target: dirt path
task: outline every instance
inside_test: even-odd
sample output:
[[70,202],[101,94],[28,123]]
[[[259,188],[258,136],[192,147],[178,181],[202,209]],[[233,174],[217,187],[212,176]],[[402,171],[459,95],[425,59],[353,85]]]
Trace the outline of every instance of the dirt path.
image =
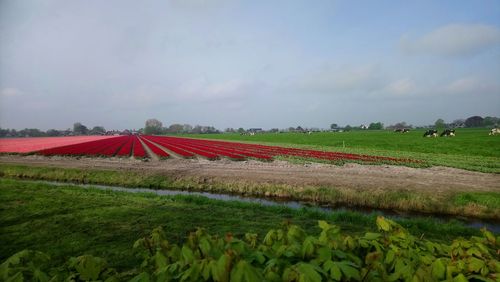
[[160,173],[176,177],[194,177],[230,181],[248,181],[260,183],[267,183],[288,184],[294,186],[318,186],[357,189],[369,189],[378,190],[382,189],[409,190],[416,190],[434,193],[445,192],[449,190],[458,191],[495,191],[500,192],[500,175],[476,172],[444,167],[420,168],[413,168],[398,166],[379,165],[375,166],[368,165],[350,164],[339,166],[313,163],[303,165],[293,164],[283,161],[264,162],[254,161],[235,161],[225,160],[211,161],[200,159],[173,159],[151,162],[147,162],[131,159],[109,158],[80,158],[29,156],[6,156],[0,156],[0,163],[18,164],[72,168],[83,168],[137,171],[147,173]]

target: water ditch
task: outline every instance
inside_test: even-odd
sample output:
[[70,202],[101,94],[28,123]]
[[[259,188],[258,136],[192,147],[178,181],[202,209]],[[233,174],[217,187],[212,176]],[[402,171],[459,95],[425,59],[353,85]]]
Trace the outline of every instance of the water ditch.
[[496,233],[500,233],[500,222],[484,220],[480,219],[463,217],[458,217],[450,215],[433,215],[415,212],[401,212],[392,210],[388,210],[360,207],[349,207],[345,206],[339,207],[334,207],[322,205],[318,205],[314,203],[267,197],[263,198],[239,195],[225,194],[206,192],[189,191],[183,190],[154,189],[112,186],[93,184],[85,184],[66,182],[42,181],[33,181],[31,182],[43,183],[61,186],[66,185],[84,188],[94,188],[102,190],[106,190],[122,192],[137,193],[149,193],[162,196],[173,196],[177,195],[200,196],[215,200],[228,201],[235,201],[259,204],[265,206],[278,206],[287,207],[293,209],[300,209],[305,208],[327,213],[334,212],[347,211],[358,212],[367,215],[376,214],[395,219],[408,218],[431,218],[446,222],[453,220],[461,222],[468,227],[478,229],[485,227],[489,230]]

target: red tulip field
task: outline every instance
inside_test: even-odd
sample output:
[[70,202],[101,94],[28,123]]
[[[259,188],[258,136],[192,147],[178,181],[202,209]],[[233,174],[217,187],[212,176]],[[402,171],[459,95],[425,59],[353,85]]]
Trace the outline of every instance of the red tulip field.
[[159,136],[139,135],[132,135],[128,136],[92,136],[68,137],[0,139],[0,153],[11,153],[34,154],[49,156],[56,155],[79,156],[128,157],[143,158],[155,156],[161,159],[172,157],[191,158],[200,157],[212,160],[223,158],[228,158],[234,160],[254,159],[266,161],[271,161],[274,157],[283,156],[322,160],[335,162],[342,161],[378,162],[411,163],[417,162],[413,160],[386,157],[323,151],[281,147],[212,140]]

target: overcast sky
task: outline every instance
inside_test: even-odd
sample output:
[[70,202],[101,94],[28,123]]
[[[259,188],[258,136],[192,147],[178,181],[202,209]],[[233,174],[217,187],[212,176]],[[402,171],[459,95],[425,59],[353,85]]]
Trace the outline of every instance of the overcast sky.
[[433,123],[438,117],[448,121],[473,115],[500,116],[500,0],[449,1],[268,1],[191,0],[143,1],[0,0],[0,128],[66,129],[78,121],[89,127],[101,125],[108,129],[141,128],[147,118],[157,118],[166,125],[177,123],[212,125],[221,129],[228,127],[260,127],[264,128],[296,126],[328,128],[331,123],[356,125],[379,121],[387,125],[402,121],[417,125]]

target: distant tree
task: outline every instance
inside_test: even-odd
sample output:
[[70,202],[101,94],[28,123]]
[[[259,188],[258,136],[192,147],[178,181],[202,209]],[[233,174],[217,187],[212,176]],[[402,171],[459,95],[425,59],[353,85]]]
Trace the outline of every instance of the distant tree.
[[300,126],[297,126],[297,128],[295,130],[300,132],[305,130]]
[[184,128],[185,127],[181,124],[173,124],[169,126],[167,130],[168,133],[182,133]]
[[370,125],[368,127],[369,130],[380,130],[384,128],[383,123],[379,122],[375,122],[377,123],[370,123]]
[[238,131],[237,129],[238,133],[240,133],[240,134],[245,132],[245,129],[241,127],[239,129],[238,127]]
[[338,128],[338,124],[334,123],[333,122],[330,126],[330,129],[334,130],[332,129],[337,129]]
[[237,131],[233,128],[226,128],[224,131],[224,132],[229,133],[234,133]]
[[407,124],[407,123],[403,121],[404,122],[399,122],[393,125],[386,127],[387,128],[394,129],[398,129],[411,128],[412,126]]
[[269,130],[269,132],[274,133],[275,133],[279,132],[279,129],[277,128],[273,128]]
[[90,130],[90,134],[94,135],[98,135],[105,134],[106,132],[105,128],[102,126],[95,126]]
[[60,136],[63,135],[61,131],[53,129],[49,129],[48,131],[47,129],[46,135],[52,137]]
[[46,133],[38,129],[32,128],[30,129],[26,128],[24,129],[19,131],[18,134],[19,137],[41,137],[46,136]]
[[483,122],[484,119],[482,117],[478,116],[474,116],[467,118],[465,121],[465,126],[468,127],[478,127],[482,126]]
[[483,123],[482,125],[486,127],[490,127],[497,126],[499,124],[500,120],[499,118],[495,117],[488,116],[484,118]]
[[218,131],[214,126],[205,126],[203,132],[204,133],[212,134],[215,133],[220,133],[219,129]]
[[293,127],[289,127],[288,130],[290,132],[294,132],[295,130],[295,128]]
[[344,128],[344,131],[348,131],[352,130],[352,127],[350,125],[346,125]]
[[203,133],[202,132],[202,126],[198,125],[197,125],[193,127],[192,132],[192,133],[197,134]]
[[191,132],[193,128],[194,127],[189,124],[184,124],[183,127],[183,132],[186,133],[191,133]]
[[73,126],[73,131],[74,135],[84,135],[88,134],[88,128],[86,126],[79,122],[75,122]]
[[4,129],[0,128],[0,137],[8,137],[10,131],[8,130],[10,129]]
[[435,128],[442,129],[444,128],[446,124],[445,123],[443,119],[439,118],[440,119],[436,120],[435,125],[434,123]]
[[163,129],[163,123],[156,119],[147,119],[145,123],[144,134],[150,135],[155,134],[161,134]]

